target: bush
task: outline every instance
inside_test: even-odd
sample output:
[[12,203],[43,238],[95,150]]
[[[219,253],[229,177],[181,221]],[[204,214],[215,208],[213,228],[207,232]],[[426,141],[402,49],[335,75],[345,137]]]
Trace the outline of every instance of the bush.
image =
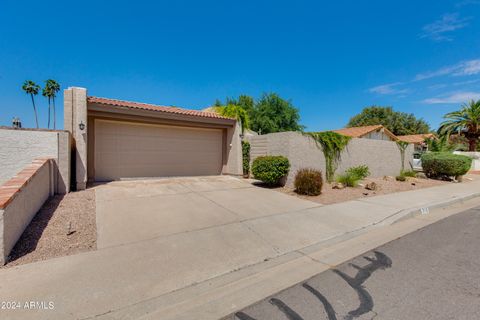
[[262,181],[271,186],[278,185],[280,181],[280,179],[287,175],[289,170],[290,166],[288,159],[282,156],[263,156],[256,158],[253,162],[252,167],[252,171],[254,178]]
[[396,180],[398,181],[402,181],[402,182],[406,181],[406,176],[400,175],[398,176],[396,176]]
[[369,169],[367,165],[359,165],[361,166],[352,167],[346,170],[346,173],[354,174],[355,175],[360,179],[364,179],[370,175],[370,173]]
[[348,187],[356,187],[358,184],[359,180],[362,180],[357,175],[350,172],[346,172],[346,173],[337,176],[337,177],[336,181]]
[[401,170],[400,176],[407,177],[416,177],[416,172],[412,170],[403,170],[402,172]]
[[248,177],[250,169],[250,143],[247,141],[242,141],[242,146],[243,166],[243,174]]
[[296,193],[312,196],[320,195],[323,183],[322,175],[321,171],[313,169],[300,169],[296,174],[294,184]]
[[471,166],[472,159],[470,157],[462,155],[458,155],[450,153],[440,152],[430,152],[422,155],[421,160],[423,169],[426,175],[431,178],[452,177],[456,177],[461,176],[468,172]]

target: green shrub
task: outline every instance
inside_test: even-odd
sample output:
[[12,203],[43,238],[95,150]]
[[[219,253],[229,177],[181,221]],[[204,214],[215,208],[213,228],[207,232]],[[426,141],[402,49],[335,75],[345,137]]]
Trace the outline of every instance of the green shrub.
[[358,184],[359,180],[361,180],[357,175],[352,173],[347,172],[345,173],[337,176],[337,177],[336,181],[348,187],[356,187]]
[[254,178],[262,181],[271,186],[278,185],[280,181],[280,179],[287,175],[289,170],[290,166],[288,159],[282,156],[263,156],[256,158],[253,162],[252,167],[252,171]]
[[242,146],[243,166],[243,172],[244,176],[248,176],[249,175],[250,167],[250,143],[247,141],[242,141]]
[[398,176],[396,176],[396,180],[398,181],[402,181],[402,182],[406,181],[406,176],[400,175]]
[[470,157],[462,155],[458,155],[450,153],[440,152],[430,152],[422,155],[421,160],[423,169],[427,177],[435,178],[444,177],[456,177],[461,176],[468,172],[471,166],[472,159]]
[[404,170],[400,172],[400,176],[409,177],[416,177],[416,172],[412,170]]
[[364,179],[370,175],[370,173],[369,169],[367,165],[359,165],[361,166],[352,167],[346,170],[346,173],[354,174],[355,175],[360,179]]
[[300,169],[296,174],[294,184],[296,193],[312,196],[315,196],[321,194],[322,184],[323,186],[322,172],[314,169],[304,168],[306,169]]

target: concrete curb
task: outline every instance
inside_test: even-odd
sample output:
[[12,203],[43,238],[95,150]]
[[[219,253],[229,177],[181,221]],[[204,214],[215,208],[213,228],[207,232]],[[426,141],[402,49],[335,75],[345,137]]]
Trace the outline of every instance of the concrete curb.
[[153,299],[145,303],[141,303],[134,308],[97,317],[96,319],[121,319],[125,318],[146,319],[232,319],[235,312],[332,268],[355,257],[378,247],[464,210],[468,207],[479,206],[480,191],[470,194],[428,204],[421,207],[414,207],[402,210],[382,220],[365,227],[350,232],[341,236],[298,250],[283,255],[218,277]]

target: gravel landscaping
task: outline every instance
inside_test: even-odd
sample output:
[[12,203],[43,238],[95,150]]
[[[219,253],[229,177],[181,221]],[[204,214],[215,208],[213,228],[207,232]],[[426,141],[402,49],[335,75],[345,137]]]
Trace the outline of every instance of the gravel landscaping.
[[[333,189],[332,184],[324,183],[321,194],[318,196],[306,196],[295,193],[293,189],[285,187],[281,188],[276,188],[275,190],[299,197],[305,199],[323,204],[331,204],[362,198],[398,192],[420,189],[453,183],[451,182],[431,179],[409,178],[404,182],[396,181],[394,177],[385,177],[383,178],[368,178],[361,181],[359,186],[355,187],[349,187],[342,189]],[[479,175],[467,175],[464,179],[464,183],[474,180],[479,179]],[[368,190],[364,188],[370,182],[375,182],[377,186],[377,190]]]
[[62,256],[70,255],[96,249],[96,226],[95,203],[95,193],[94,189],[88,189],[83,191],[73,192],[66,195],[56,195],[52,197],[45,203],[26,229],[10,254],[9,261],[4,268]]

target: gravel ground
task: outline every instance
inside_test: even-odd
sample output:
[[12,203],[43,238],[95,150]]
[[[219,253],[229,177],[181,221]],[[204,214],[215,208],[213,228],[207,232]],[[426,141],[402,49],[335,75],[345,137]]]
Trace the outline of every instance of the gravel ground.
[[12,251],[10,255],[8,264],[4,268],[62,256],[70,255],[82,252],[96,249],[96,226],[95,203],[95,191],[91,189],[81,191],[73,192],[66,195],[56,195],[52,197],[45,203],[26,229]]
[[[407,178],[408,180],[404,182],[396,181],[394,177],[386,177],[382,178],[368,178],[360,182],[361,185],[353,188],[349,187],[344,189],[332,189],[332,185],[327,183],[323,184],[322,193],[318,196],[309,196],[299,195],[289,188],[276,188],[275,190],[323,204],[330,204],[352,200],[360,198],[369,197],[397,192],[413,190],[425,188],[452,183],[452,182],[431,179]],[[363,187],[369,182],[375,182],[379,188],[375,191],[367,190]],[[465,177],[463,183],[479,178],[479,176],[468,175],[470,176]]]

